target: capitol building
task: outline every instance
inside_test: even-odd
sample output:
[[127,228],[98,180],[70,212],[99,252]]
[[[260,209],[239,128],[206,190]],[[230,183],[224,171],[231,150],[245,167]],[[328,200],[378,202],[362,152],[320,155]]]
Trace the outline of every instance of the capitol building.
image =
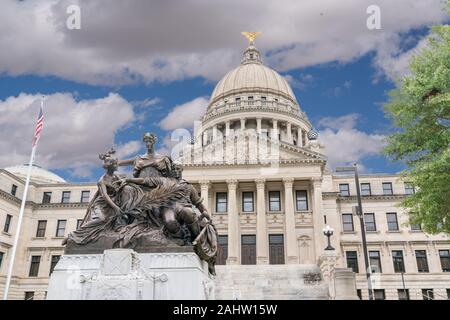
[[[195,186],[211,214],[219,235],[216,299],[274,298],[283,299],[299,299],[298,291],[289,287],[293,280],[283,277],[299,266],[317,266],[330,287],[329,297],[333,299],[339,289],[332,285],[334,270],[352,269],[355,279],[355,298],[368,299],[368,283],[366,277],[360,220],[354,212],[357,205],[356,188],[353,173],[335,173],[329,167],[318,137],[286,79],[263,63],[260,52],[251,42],[244,52],[241,63],[220,80],[212,93],[208,107],[192,140],[178,155],[184,167],[183,177]],[[374,299],[403,300],[450,299],[450,238],[443,234],[431,235],[422,231],[420,225],[412,225],[399,203],[414,191],[414,186],[395,174],[362,174],[360,184]],[[13,299],[45,299],[50,275],[63,254],[62,240],[82,222],[88,204],[97,189],[97,183],[72,183],[36,165],[32,174],[9,296]],[[0,169],[0,293],[4,289],[9,258],[17,223],[27,166],[21,165]],[[335,230],[330,238],[332,250],[325,250],[329,242],[322,231],[327,225]],[[277,288],[275,296],[266,295],[269,286]]]

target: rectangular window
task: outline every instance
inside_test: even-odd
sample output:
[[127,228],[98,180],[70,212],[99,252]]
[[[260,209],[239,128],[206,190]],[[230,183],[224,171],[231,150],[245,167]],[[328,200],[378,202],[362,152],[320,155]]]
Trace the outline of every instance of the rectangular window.
[[398,299],[401,300],[410,300],[409,291],[408,289],[399,289],[397,290],[398,292]]
[[393,194],[392,183],[390,182],[384,182],[382,183],[383,195],[391,195]]
[[227,212],[227,193],[225,192],[217,192],[216,195],[216,212],[223,213],[223,212]]
[[396,213],[386,213],[388,228],[389,231],[398,231],[399,229],[397,215]]
[[43,195],[42,203],[45,204],[47,204],[51,202],[51,200],[52,192],[44,192]]
[[29,292],[25,292],[24,300],[34,300],[34,292],[33,292],[27,291]]
[[412,183],[409,183],[405,182],[404,185],[405,189],[405,193],[406,195],[410,195],[415,193],[415,191],[414,187]]
[[253,212],[254,210],[254,201],[253,192],[242,192],[242,211],[245,212]]
[[433,289],[422,289],[422,292],[423,300],[433,300],[434,298],[434,294]]
[[404,273],[405,271],[404,259],[402,250],[396,250],[392,251],[392,256],[394,268],[394,271],[397,273]]
[[411,224],[410,227],[412,231],[421,231],[422,229],[420,224]]
[[429,272],[429,269],[427,259],[426,250],[416,250],[415,252],[417,265],[418,269],[418,272],[422,272],[425,273]]
[[80,202],[82,203],[86,203],[89,202],[90,191],[82,191],[81,194],[81,198]]
[[382,273],[381,262],[380,252],[378,251],[369,251],[369,256],[371,271],[373,273]]
[[343,230],[345,232],[350,232],[354,231],[353,216],[352,214],[342,214]]
[[218,251],[216,260],[216,264],[219,265],[225,265],[226,263],[227,258],[228,254],[228,236],[226,235],[219,235],[218,238]]
[[374,231],[378,230],[376,228],[375,216],[374,213],[364,213],[364,222],[366,231]]
[[361,195],[364,196],[371,196],[371,187],[370,183],[361,183]]
[[12,219],[12,215],[8,214],[7,213],[5,220],[5,222],[3,230],[5,233],[9,233],[10,228]]
[[249,96],[248,99],[249,100],[251,101],[255,98],[253,96]]
[[50,276],[54,270],[54,269],[56,265],[59,261],[60,257],[60,255],[52,255],[51,258],[51,262],[49,274]]
[[36,236],[38,238],[45,237],[46,228],[47,222],[46,220],[39,220],[38,222]]
[[385,290],[383,289],[375,289],[373,290],[374,296],[374,300],[385,300]]
[[355,273],[359,273],[359,270],[357,252],[355,251],[346,251],[346,254],[347,268],[351,268]]
[[439,250],[439,253],[442,270],[444,272],[450,272],[450,250]]
[[281,211],[281,204],[280,191],[269,191],[269,210],[272,211]]
[[61,203],[69,203],[70,201],[70,196],[71,192],[69,191],[63,191],[62,194]]
[[0,252],[0,271],[1,269],[2,263],[3,261],[4,253],[2,252]]
[[67,221],[65,220],[58,220],[57,223],[56,237],[64,237],[65,234],[66,224]]
[[241,240],[241,264],[244,265],[252,265],[256,264],[256,236],[254,235],[242,235]]
[[77,227],[76,228],[77,230],[80,229],[81,225],[82,225],[83,219],[77,219]]
[[12,184],[11,191],[11,195],[16,196],[18,186],[17,188],[17,185],[13,184]]
[[29,273],[29,277],[37,277],[39,272],[39,268],[40,264],[41,256],[32,256],[31,259],[31,261]]
[[240,97],[236,97],[235,100],[237,102],[238,102],[242,99]]
[[284,245],[284,236],[281,234],[271,234],[273,235],[269,235],[269,263],[272,264],[284,264],[285,262]]
[[350,196],[349,188],[349,184],[339,184],[340,195],[343,196]]
[[296,210],[299,211],[304,211],[308,210],[308,202],[307,191],[305,190],[297,190],[296,193]]
[[266,96],[261,96],[261,100],[264,101],[268,100],[267,99]]

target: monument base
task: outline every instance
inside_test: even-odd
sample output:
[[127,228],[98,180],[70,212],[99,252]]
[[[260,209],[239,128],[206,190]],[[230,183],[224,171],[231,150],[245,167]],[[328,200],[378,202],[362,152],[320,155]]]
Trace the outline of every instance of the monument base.
[[100,254],[89,254],[63,255],[54,270],[50,278],[47,299],[52,300],[188,300],[205,300],[214,299],[214,283],[209,276],[207,264],[199,259],[194,252],[148,253],[137,253],[130,249],[109,249]]

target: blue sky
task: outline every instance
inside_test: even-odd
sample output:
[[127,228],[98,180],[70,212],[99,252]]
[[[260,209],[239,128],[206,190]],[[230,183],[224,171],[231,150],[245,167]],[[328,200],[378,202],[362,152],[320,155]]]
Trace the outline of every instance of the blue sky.
[[[93,46],[86,35],[65,34],[67,40],[55,45],[55,49],[24,54],[20,46],[11,45],[12,54],[0,61],[0,115],[4,114],[5,128],[0,139],[0,144],[11,156],[0,157],[0,167],[13,165],[27,158],[28,136],[32,135],[33,127],[25,123],[31,123],[36,113],[38,94],[45,94],[52,98],[46,117],[55,117],[45,125],[41,142],[42,148],[36,162],[72,181],[92,181],[102,173],[94,152],[113,144],[122,148],[121,155],[130,156],[143,151],[138,141],[145,130],[155,132],[159,135],[158,148],[165,148],[164,139],[171,131],[162,129],[161,121],[177,106],[189,108],[192,101],[206,101],[218,80],[226,71],[239,64],[240,56],[246,45],[238,31],[230,30],[222,43],[218,40],[217,48],[187,49],[180,54],[175,50],[179,45],[181,53],[185,39],[159,45],[156,40],[148,50],[148,61],[145,47],[134,50],[129,44],[109,43],[98,37],[99,44]],[[300,38],[290,44],[265,29],[256,44],[266,56],[262,59],[288,79],[301,107],[326,143],[346,146],[337,151],[328,150],[332,166],[357,161],[362,165],[365,172],[396,173],[403,168],[401,164],[391,163],[378,153],[381,147],[380,138],[392,129],[383,112],[382,106],[388,99],[388,92],[395,87],[392,78],[407,73],[407,61],[414,50],[423,46],[431,25],[444,19],[439,9],[435,8],[420,21],[416,18],[397,23],[394,17],[386,22],[389,27],[366,39],[355,41],[350,34],[322,39],[323,30],[308,38]],[[89,109],[91,105],[98,107],[98,113],[88,116],[105,120],[103,125],[90,124],[87,128],[64,117],[72,117]],[[80,127],[79,131],[58,132],[47,127],[59,119],[66,126]],[[70,51],[72,43],[95,52],[100,58],[90,55],[88,60],[83,53]],[[50,1],[39,1],[40,5],[53,15],[61,4]],[[391,9],[405,15],[418,13],[422,8],[415,8],[409,13],[404,11],[406,0],[402,5],[392,5]],[[34,14],[39,7],[20,8],[14,1],[7,0],[11,10],[28,10]],[[115,118],[117,110],[124,111],[113,128],[106,128],[109,117]],[[73,66],[68,66],[63,53],[59,48],[65,49],[67,55],[74,54]],[[306,49],[300,47],[302,43],[315,44],[306,57],[302,56]],[[355,141],[336,141],[354,133]],[[112,46],[117,46],[120,57],[111,54]],[[345,16],[337,16],[335,21],[345,24]],[[53,30],[37,35],[47,39]],[[126,71],[116,69],[115,65],[126,65]],[[109,63],[102,65],[105,52]],[[333,2],[323,1],[326,9]],[[19,126],[26,113],[23,127]],[[73,142],[79,134],[80,141]],[[79,0],[82,10],[84,2]],[[115,8],[110,9],[113,17]],[[91,13],[88,7],[86,17]],[[426,0],[435,5],[436,1]],[[62,152],[63,148],[72,149]],[[109,107],[110,101],[115,107]]]

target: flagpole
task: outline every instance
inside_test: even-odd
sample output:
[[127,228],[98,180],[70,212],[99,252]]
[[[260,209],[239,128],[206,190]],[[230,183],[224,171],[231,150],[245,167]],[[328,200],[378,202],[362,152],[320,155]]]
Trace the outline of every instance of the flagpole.
[[[34,141],[30,158],[27,174],[21,205],[15,234],[14,241],[11,254],[9,261],[9,265],[5,287],[4,292],[3,300],[7,300],[10,287],[15,257],[19,239],[21,226],[25,207],[30,179],[37,145],[37,141]],[[43,108],[43,99],[41,99],[41,108]]]

